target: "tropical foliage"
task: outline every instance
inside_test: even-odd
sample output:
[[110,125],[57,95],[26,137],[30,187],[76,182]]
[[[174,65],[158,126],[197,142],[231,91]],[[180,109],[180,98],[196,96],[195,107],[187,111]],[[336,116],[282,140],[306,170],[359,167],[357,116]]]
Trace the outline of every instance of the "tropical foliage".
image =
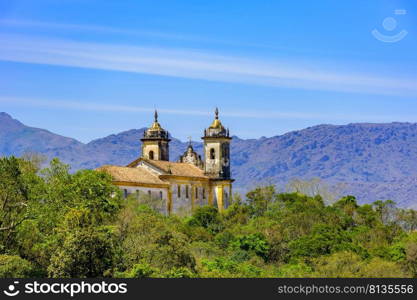
[[359,205],[353,196],[347,196],[335,201],[323,200],[319,193],[308,196],[300,192],[300,181],[293,193],[278,193],[274,186],[259,187],[248,193],[244,200],[236,195],[232,204],[222,213],[209,206],[197,208],[190,216],[165,216],[152,206],[155,202],[146,195],[133,195],[124,200],[119,190],[111,184],[111,178],[103,173],[85,170],[71,174],[67,165],[53,159],[48,168],[40,169],[40,160],[33,156],[23,159],[12,157],[0,159],[0,277],[126,277],[130,278],[161,277],[177,278],[194,277],[417,277],[417,214],[415,210],[397,208],[392,201],[378,201],[371,204]]

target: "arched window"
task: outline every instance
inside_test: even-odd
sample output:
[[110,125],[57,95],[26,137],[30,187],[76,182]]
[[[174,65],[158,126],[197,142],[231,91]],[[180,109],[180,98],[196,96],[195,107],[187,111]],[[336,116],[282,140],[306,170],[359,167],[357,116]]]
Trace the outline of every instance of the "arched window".
[[149,154],[149,159],[154,160],[154,151],[150,151]]
[[186,194],[186,199],[190,198],[189,197],[189,187],[190,186],[186,185],[186,192],[185,190]]
[[211,148],[210,151],[210,159],[215,159],[215,149]]
[[163,193],[164,192],[160,191],[160,198],[162,201],[163,197]]
[[198,191],[198,187],[195,187],[195,198],[198,199],[199,198]]
[[179,199],[181,196],[181,187],[179,184],[177,187],[177,195]]
[[204,187],[202,190],[202,198],[205,199],[206,198],[205,189]]

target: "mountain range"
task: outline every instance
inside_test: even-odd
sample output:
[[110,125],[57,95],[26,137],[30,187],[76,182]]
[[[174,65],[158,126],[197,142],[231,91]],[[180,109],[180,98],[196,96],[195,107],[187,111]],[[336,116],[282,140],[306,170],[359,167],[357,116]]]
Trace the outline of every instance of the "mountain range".
[[[319,125],[273,137],[254,139],[243,139],[233,136],[231,151],[232,171],[237,190],[243,191],[260,184],[275,183],[280,190],[292,179],[297,178],[306,180],[317,177],[330,186],[341,186],[340,194],[353,194],[362,203],[378,200],[392,199],[401,206],[417,208],[417,123],[397,123],[378,124],[362,123],[343,125]],[[27,126],[3,112],[0,116],[0,155],[7,156],[12,155],[19,156],[28,151],[41,153],[50,158],[56,157],[71,165],[72,170],[87,168],[92,169],[104,164],[125,165],[137,158],[140,152],[140,139],[145,128],[129,130],[85,143],[55,134],[47,130]],[[187,144],[171,136],[170,151],[171,160],[175,160],[185,151]],[[202,155],[202,143],[193,141],[194,149]]]

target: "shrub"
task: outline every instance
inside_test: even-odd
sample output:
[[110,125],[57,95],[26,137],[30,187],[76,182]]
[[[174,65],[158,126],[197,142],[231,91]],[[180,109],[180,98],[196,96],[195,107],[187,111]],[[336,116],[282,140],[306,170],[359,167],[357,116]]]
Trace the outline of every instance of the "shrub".
[[214,233],[216,233],[222,230],[222,223],[221,218],[218,211],[215,207],[209,206],[203,206],[205,207],[200,207],[195,210],[191,218],[189,219],[188,224],[191,226],[201,226],[205,228]]
[[0,255],[0,278],[25,278],[35,276],[35,270],[33,264],[28,261],[18,256],[8,255]]
[[269,246],[263,234],[259,233],[254,233],[256,234],[251,234],[237,237],[231,244],[231,248],[242,250],[251,254],[254,254],[261,257],[266,261],[269,250]]

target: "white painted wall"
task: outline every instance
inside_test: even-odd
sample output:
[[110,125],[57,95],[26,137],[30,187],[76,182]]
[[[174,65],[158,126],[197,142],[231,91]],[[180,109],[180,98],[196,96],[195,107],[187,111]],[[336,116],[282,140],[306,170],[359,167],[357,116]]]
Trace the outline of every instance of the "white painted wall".
[[[192,185],[189,183],[182,183],[178,182],[176,183],[172,183],[170,187],[172,194],[172,213],[178,212],[185,209],[183,208],[191,209],[192,194],[196,195],[195,194],[195,190],[192,190]],[[125,189],[128,195],[135,194],[139,191],[147,195],[150,190],[151,196],[157,198],[161,197],[160,196],[161,191],[163,199],[167,204],[168,199],[168,190],[165,188],[150,188],[146,187],[124,186],[118,186],[122,191],[123,195],[125,195]],[[201,206],[208,205],[208,198],[209,192],[208,187],[205,187],[205,196],[203,199],[203,187],[198,185],[198,181],[193,184],[197,187],[198,193],[197,197],[195,197],[195,206]],[[229,206],[230,202],[230,190],[227,186],[224,189],[224,197],[223,199],[225,208]],[[215,187],[212,187],[213,199],[213,203],[217,208],[217,196],[215,191]],[[186,185],[189,189],[188,199],[186,196]],[[181,191],[180,196],[178,196],[178,185],[180,185]]]
[[162,192],[163,199],[166,200],[168,199],[167,190],[168,189],[158,188],[139,187],[131,186],[119,186],[123,193],[124,196],[125,194],[125,190],[126,190],[128,195],[132,194],[136,194],[136,191],[138,191],[148,194],[149,191],[151,191],[151,196],[159,198],[160,196],[160,192]]

